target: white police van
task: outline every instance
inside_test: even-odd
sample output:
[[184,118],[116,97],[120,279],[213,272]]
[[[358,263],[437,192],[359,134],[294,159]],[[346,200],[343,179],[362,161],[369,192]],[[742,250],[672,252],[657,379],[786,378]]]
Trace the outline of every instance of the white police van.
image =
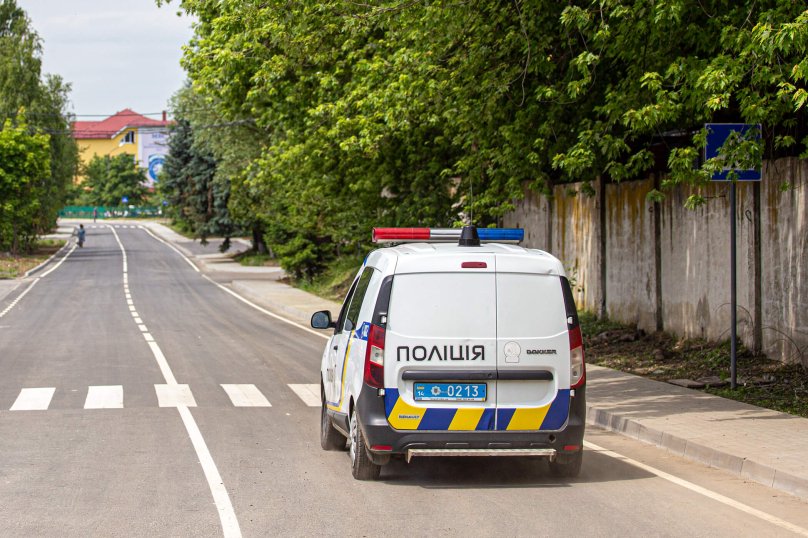
[[576,477],[581,467],[585,416],[585,371],[581,331],[568,280],[560,261],[547,253],[508,244],[523,239],[522,229],[478,229],[472,226],[461,229],[375,228],[373,241],[403,243],[371,252],[358,272],[335,322],[328,311],[315,312],[310,323],[316,329],[334,328],[323,355],[321,369],[321,446],[327,450],[344,449],[348,441],[353,477],[362,480],[374,480],[393,454],[410,458],[422,456],[538,456],[548,458],[553,475]]

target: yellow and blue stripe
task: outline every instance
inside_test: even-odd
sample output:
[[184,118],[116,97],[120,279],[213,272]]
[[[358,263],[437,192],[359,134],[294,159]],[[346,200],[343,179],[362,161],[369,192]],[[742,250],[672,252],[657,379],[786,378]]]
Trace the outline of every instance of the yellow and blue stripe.
[[426,408],[412,405],[404,401],[400,396],[398,389],[387,388],[385,392],[385,409],[388,423],[396,430],[478,431],[485,430],[517,431],[558,430],[566,423],[569,411],[570,395],[569,389],[559,390],[554,401],[545,406],[530,408],[505,408],[496,410],[492,408],[470,407],[455,408],[441,407]]

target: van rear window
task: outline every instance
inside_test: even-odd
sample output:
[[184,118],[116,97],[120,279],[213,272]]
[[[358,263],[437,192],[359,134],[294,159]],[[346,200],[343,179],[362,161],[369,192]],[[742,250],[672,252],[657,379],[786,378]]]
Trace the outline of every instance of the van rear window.
[[496,314],[495,277],[493,273],[478,274],[440,273],[396,274],[393,283],[388,320],[388,330],[410,337],[437,338],[496,338]]
[[497,273],[497,303],[499,312],[498,327],[498,338],[517,339],[535,337],[547,337],[556,335],[567,330],[566,309],[561,280],[558,276],[550,275],[507,273]]

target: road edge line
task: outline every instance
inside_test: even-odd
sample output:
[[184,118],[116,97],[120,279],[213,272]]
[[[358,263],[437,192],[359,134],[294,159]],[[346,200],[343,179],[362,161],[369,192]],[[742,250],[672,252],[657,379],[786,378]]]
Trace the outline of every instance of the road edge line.
[[767,522],[800,535],[808,537],[808,529],[803,528],[777,517],[713,491],[681,478],[618,453],[584,440],[584,446],[601,454],[614,458],[641,469],[667,481],[716,501]]

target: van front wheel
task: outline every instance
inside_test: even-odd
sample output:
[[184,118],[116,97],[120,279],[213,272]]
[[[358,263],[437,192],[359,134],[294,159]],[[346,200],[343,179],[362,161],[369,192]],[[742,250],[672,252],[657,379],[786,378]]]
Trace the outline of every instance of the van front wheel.
[[351,410],[350,423],[350,427],[349,452],[351,461],[353,477],[358,480],[376,480],[380,474],[381,466],[374,463],[371,459],[360,427],[359,426],[355,408]]

